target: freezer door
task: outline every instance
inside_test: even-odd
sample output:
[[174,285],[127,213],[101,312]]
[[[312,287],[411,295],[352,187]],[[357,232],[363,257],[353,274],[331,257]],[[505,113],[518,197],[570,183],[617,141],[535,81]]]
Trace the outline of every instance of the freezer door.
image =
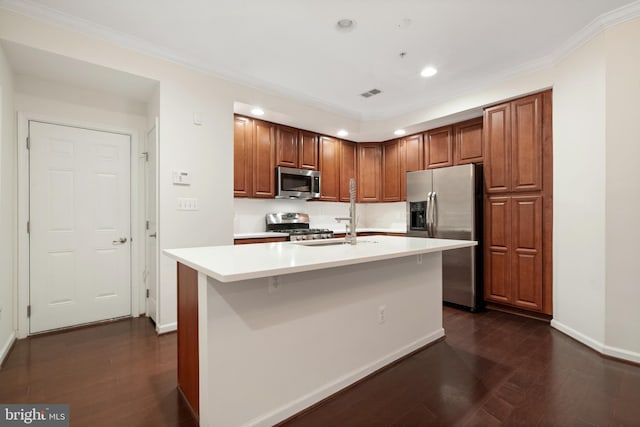
[[[434,236],[438,238],[468,240],[476,240],[475,219],[475,166],[470,164],[434,170],[433,179],[433,191],[435,202],[433,208]],[[475,309],[476,302],[476,247],[444,251],[442,255],[443,269],[443,300]]]
[[407,201],[406,205],[407,215],[407,236],[412,237],[429,237],[429,227],[427,215],[430,209],[429,202],[433,184],[432,175],[432,171],[423,170],[425,171],[417,171],[407,172],[406,177],[407,183],[406,187],[407,193]]

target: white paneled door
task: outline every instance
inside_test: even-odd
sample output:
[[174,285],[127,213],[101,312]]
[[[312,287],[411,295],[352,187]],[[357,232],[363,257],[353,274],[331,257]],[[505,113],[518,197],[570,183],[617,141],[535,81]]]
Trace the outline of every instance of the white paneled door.
[[158,254],[157,243],[157,174],[158,119],[156,117],[156,125],[147,133],[146,148],[146,170],[145,183],[146,205],[146,267],[145,282],[148,296],[147,301],[147,315],[158,325],[158,317],[157,266],[157,260]]
[[131,253],[130,202],[130,136],[59,125],[29,121],[30,211],[30,333],[38,332],[130,315],[131,311],[131,282],[130,273]]

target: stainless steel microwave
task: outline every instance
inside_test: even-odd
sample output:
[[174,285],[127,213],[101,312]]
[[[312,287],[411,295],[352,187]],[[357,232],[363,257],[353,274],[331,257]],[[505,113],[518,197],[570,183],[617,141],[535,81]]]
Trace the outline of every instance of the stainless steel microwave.
[[310,199],[320,197],[320,171],[283,167],[277,167],[276,172],[276,198]]

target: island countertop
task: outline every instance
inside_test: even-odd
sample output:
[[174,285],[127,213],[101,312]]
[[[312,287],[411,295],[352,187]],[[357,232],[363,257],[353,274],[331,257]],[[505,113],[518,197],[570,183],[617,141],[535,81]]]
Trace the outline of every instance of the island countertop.
[[233,245],[189,248],[169,249],[162,251],[168,256],[221,282],[232,282],[330,268],[442,251],[478,245],[475,241],[389,236],[370,236],[358,238],[358,245],[321,245],[331,242],[344,241],[344,239],[332,239],[297,242],[268,243],[248,245]]

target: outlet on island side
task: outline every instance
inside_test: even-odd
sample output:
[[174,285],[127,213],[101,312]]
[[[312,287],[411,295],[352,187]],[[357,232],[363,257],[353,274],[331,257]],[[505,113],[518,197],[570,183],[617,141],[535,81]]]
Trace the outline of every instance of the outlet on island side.
[[382,305],[378,307],[378,323],[381,324],[385,323],[386,317],[386,305]]
[[417,254],[417,264],[420,265],[423,263],[423,254]]
[[275,276],[273,277],[269,277],[268,280],[268,293],[274,293],[279,291],[280,289],[280,278],[279,276]]

